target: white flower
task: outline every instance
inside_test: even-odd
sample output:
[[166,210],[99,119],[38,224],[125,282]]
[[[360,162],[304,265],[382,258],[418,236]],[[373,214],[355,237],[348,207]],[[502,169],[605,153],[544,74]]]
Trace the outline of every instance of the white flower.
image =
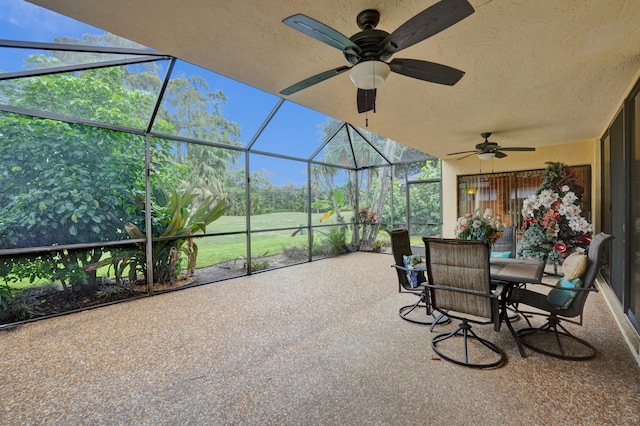
[[[538,217],[540,219],[549,210],[555,210],[560,217],[560,221],[564,220],[572,231],[583,233],[588,233],[592,232],[592,226],[581,214],[582,212],[580,206],[575,202],[579,199],[574,192],[570,190],[569,186],[564,185],[561,189],[564,194],[563,197],[551,190],[543,190],[537,195],[531,195],[523,201],[522,215],[525,219]],[[554,237],[558,236],[560,228],[555,221],[551,221],[546,227],[547,235]]]
[[546,208],[544,209],[549,209],[554,202],[559,198],[558,194],[554,192],[551,190],[542,190],[538,198],[538,202],[539,202],[541,207],[542,206]]
[[562,199],[564,204],[574,204],[577,199],[577,197],[574,192],[570,191],[565,194],[565,195]]
[[592,231],[592,225],[587,222],[585,218],[579,216],[577,217],[570,217],[568,223],[570,228],[575,231],[578,232],[588,233]]
[[523,217],[533,217],[534,215],[534,210],[537,209],[537,197],[534,195],[530,195],[530,196],[524,199],[523,204],[522,213]]

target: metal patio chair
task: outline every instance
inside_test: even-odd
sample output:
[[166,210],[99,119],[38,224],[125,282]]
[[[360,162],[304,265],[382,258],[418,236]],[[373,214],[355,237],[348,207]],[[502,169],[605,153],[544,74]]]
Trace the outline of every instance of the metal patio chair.
[[[413,256],[411,247],[409,234],[407,229],[395,229],[388,231],[391,238],[391,248],[395,263],[392,265],[396,270],[398,278],[398,288],[400,293],[409,293],[414,295],[418,298],[415,303],[403,306],[399,310],[399,315],[402,319],[413,323],[425,325],[443,324],[451,321],[444,316],[435,316],[428,302],[425,289],[423,284],[426,280],[424,270],[410,270],[406,267],[404,262],[405,256]],[[413,285],[409,277],[411,273],[415,274],[416,285]],[[415,310],[424,312],[424,316],[415,314],[411,316]]]
[[[548,294],[520,288],[514,289],[509,299],[509,303],[517,309],[525,318],[529,327],[517,330],[516,336],[523,345],[537,352],[557,358],[569,360],[586,360],[594,358],[596,354],[596,348],[586,341],[574,335],[562,325],[561,321],[582,325],[583,310],[589,293],[598,291],[594,284],[601,267],[604,244],[614,237],[604,233],[598,233],[592,240],[588,250],[588,266],[582,278],[582,284],[579,288],[569,287],[560,280]],[[546,321],[542,326],[533,327],[529,318],[535,315],[546,315]],[[538,311],[521,310],[520,305],[525,305],[538,309]],[[557,296],[562,296],[562,306],[557,303]],[[571,319],[578,317],[578,321]]]
[[[472,324],[492,324],[495,331],[500,331],[501,319],[499,301],[505,287],[499,284],[493,288],[490,277],[489,246],[482,241],[449,239],[423,238],[425,245],[428,282],[423,285],[429,290],[431,307],[438,312],[445,313],[451,318],[462,321],[453,332],[439,334],[432,339],[432,348],[441,358],[460,365],[476,368],[490,368],[500,366],[505,358],[503,351],[493,343],[477,335],[472,328]],[[461,338],[462,347],[447,340]]]

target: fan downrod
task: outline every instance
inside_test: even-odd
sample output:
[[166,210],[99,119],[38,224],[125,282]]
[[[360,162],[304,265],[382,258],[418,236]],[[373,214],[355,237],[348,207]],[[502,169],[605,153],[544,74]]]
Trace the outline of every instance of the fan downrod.
[[485,139],[488,139],[492,134],[492,132],[483,132],[482,134],[481,132],[481,137]]
[[362,30],[368,30],[375,29],[379,22],[380,18],[380,14],[377,10],[373,9],[368,9],[363,11],[358,14],[356,19],[358,27]]
[[389,59],[392,54],[381,51],[380,46],[383,41],[390,35],[386,31],[375,29],[380,19],[380,13],[374,9],[368,9],[359,13],[356,19],[358,25],[361,31],[350,37],[350,40],[359,47],[359,51],[356,55],[349,51],[343,51],[345,58],[349,64],[354,65],[366,60],[374,60],[385,61]]

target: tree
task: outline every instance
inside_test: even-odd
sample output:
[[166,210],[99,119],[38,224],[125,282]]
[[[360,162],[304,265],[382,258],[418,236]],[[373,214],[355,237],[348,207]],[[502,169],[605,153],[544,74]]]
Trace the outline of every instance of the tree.
[[[418,171],[408,170],[412,180],[418,182],[413,184],[409,185],[410,214],[409,221],[411,225],[411,231],[412,235],[420,234],[424,236],[437,236],[440,232],[440,226],[435,224],[441,223],[440,195],[440,180],[441,176],[440,169],[440,160],[436,159],[431,159],[423,162],[412,165],[411,170],[417,165],[421,166]],[[405,207],[406,203],[398,203],[396,217],[401,217],[406,216]]]
[[[143,138],[126,133],[50,120],[3,113],[0,122],[1,145],[0,162],[3,166],[0,176],[0,184],[4,189],[0,197],[0,247],[7,248],[44,246],[125,239],[124,223],[132,219],[137,196],[144,189],[144,143]],[[95,273],[87,276],[82,273],[82,267],[100,258],[103,251],[99,248],[84,250],[63,250],[42,255],[50,266],[41,272],[61,281],[64,287],[85,284],[95,285]],[[33,80],[31,84],[21,84],[24,97],[14,102],[28,101],[41,83]],[[74,81],[77,90],[92,85],[96,76],[92,75]],[[44,83],[53,85],[54,76],[49,76]],[[168,148],[158,145],[156,151],[161,153]],[[64,84],[66,90],[71,84]]]
[[[360,193],[353,182],[349,181],[344,188],[336,188],[334,181],[338,173],[338,168],[324,165],[318,165],[313,167],[314,176],[316,176],[316,181],[326,194],[324,200],[315,200],[324,203],[328,202],[334,204],[328,211],[335,212],[337,223],[344,223],[343,211],[349,209],[354,213],[358,211],[358,218],[364,220],[371,219],[378,215],[377,206],[372,208],[371,203],[372,199],[371,186],[377,172],[372,169],[367,169],[367,180],[361,187]],[[372,161],[371,155],[379,156],[369,145],[358,136],[358,144],[349,134],[349,128],[342,123],[334,119],[330,119],[321,126],[321,132],[324,140],[331,138],[325,152],[323,161],[330,163],[347,167],[366,166],[378,163]],[[357,227],[352,228],[351,245],[355,246],[359,240],[361,248],[370,245],[368,233],[363,229],[373,224],[372,231],[377,234],[377,225],[371,223],[362,225],[363,233],[362,238]],[[362,207],[358,209],[358,196]]]
[[[203,140],[231,146],[239,146],[240,128],[238,124],[227,120],[222,113],[222,108],[227,99],[222,91],[211,91],[206,80],[200,76],[194,75],[189,77],[178,76],[171,79],[164,96],[163,107],[157,116],[171,125],[171,134]],[[178,189],[184,191],[198,191],[202,192],[201,200],[208,196],[220,197],[225,195],[226,187],[229,183],[228,174],[230,167],[241,155],[240,151],[191,143],[175,142],[175,159],[188,166],[189,173]]]
[[[377,239],[380,227],[380,219],[383,215],[393,180],[391,167],[380,167],[366,168],[372,166],[379,166],[383,161],[380,154],[387,159],[405,159],[409,161],[416,153],[407,147],[363,129],[357,131],[351,130],[342,123],[331,118],[321,126],[321,133],[325,140],[332,137],[325,151],[323,161],[334,164],[359,167],[360,187],[357,191],[352,184],[343,189],[345,196],[344,205],[356,206],[356,199],[359,204],[357,208],[361,233],[358,233],[358,228],[354,228],[352,234],[352,244],[359,240],[361,249],[370,250]],[[315,183],[320,185],[325,191],[326,195],[323,200],[329,201],[337,199],[331,195],[336,191],[334,181],[338,168],[326,166],[314,166],[312,170],[317,177]],[[332,209],[336,214],[337,219],[340,223],[340,207],[335,202]],[[439,212],[439,191],[431,191],[430,195],[437,195],[438,205],[437,211]],[[422,173],[431,173],[430,170]],[[374,150],[370,145],[376,146]],[[432,160],[438,164],[438,160]]]
[[[81,92],[82,100],[78,99],[78,92],[70,88],[64,91],[70,97],[66,103],[73,108],[55,110],[73,117],[78,116],[86,119],[143,129],[147,126],[157,93],[162,85],[162,69],[158,63],[153,62],[119,67],[109,68],[121,73],[110,79],[101,78],[109,84],[95,84],[97,90],[106,89],[103,94],[98,95],[89,91]],[[183,136],[229,145],[239,146],[240,126],[228,120],[222,114],[223,105],[228,100],[222,91],[212,91],[204,78],[198,75],[186,76],[178,75],[169,81],[162,103],[153,126],[154,131]],[[175,141],[174,159],[186,165],[191,172],[182,176],[181,191],[202,191],[202,199],[209,195],[224,196],[229,164],[236,161],[241,153],[237,151]],[[97,62],[115,59],[121,55],[89,52],[52,51],[45,55],[34,55],[28,59],[27,67],[32,68],[47,66]],[[144,46],[109,33],[99,34],[86,34],[80,39],[69,37],[57,37],[56,42],[70,44],[146,49]],[[135,123],[118,116],[112,118],[93,114],[91,110],[97,105],[117,110],[139,120]],[[143,105],[136,101],[138,96],[147,100]],[[84,104],[89,111],[77,108],[78,104]],[[112,97],[126,102],[113,102]],[[86,74],[92,71],[83,71],[79,74]],[[122,109],[128,103],[129,110]],[[47,97],[41,97],[45,103]]]
[[[0,198],[0,248],[44,246],[117,240],[127,238],[124,224],[130,222],[144,226],[139,207],[144,204],[144,137],[127,133],[51,120],[1,113],[3,118],[0,122],[0,165],[0,184],[3,188]],[[129,67],[112,67],[7,81],[0,85],[0,101],[27,109],[51,111],[71,117],[141,129],[146,128],[156,99],[155,91],[161,84],[155,65],[149,64],[142,73],[132,74]],[[61,250],[40,256],[45,260],[39,272],[40,276],[59,279],[65,288],[87,283],[95,286],[95,271],[84,275],[83,268],[102,257],[102,248]],[[184,180],[184,168],[171,160],[176,151],[169,141],[151,137],[155,175],[151,179],[176,186],[175,175]],[[225,133],[219,130],[226,123],[219,113],[200,112],[190,129],[194,135],[201,135],[196,127],[207,127],[202,132]],[[49,55],[32,55],[27,61],[27,67],[32,68],[63,64],[79,57],[63,52],[54,52]],[[204,176],[200,182],[219,193],[221,186],[214,183],[208,163],[191,175]],[[204,157],[203,150],[193,149],[190,155],[192,165],[198,164],[198,159],[212,159],[219,168],[223,149]],[[153,129],[172,134],[173,125],[159,115]],[[86,62],[105,59],[98,54],[83,54]],[[218,183],[225,170],[216,169]],[[108,36],[103,36],[105,46],[113,42]],[[224,99],[223,93],[204,97]],[[208,127],[202,123],[213,121],[220,125]],[[182,184],[189,188],[190,181]],[[188,96],[181,100],[188,103]]]
[[132,212],[136,192],[142,188],[144,145],[142,139],[129,134],[50,120],[33,118],[2,112],[0,131],[2,141],[0,183],[4,189],[0,195],[2,218],[0,230],[2,248],[28,247],[58,244],[66,244],[120,239],[124,237],[122,225]]
[[535,194],[524,200],[522,211],[524,222],[523,238],[517,251],[519,257],[538,259],[544,259],[546,263],[556,267],[562,263],[564,258],[574,251],[584,251],[589,242],[592,227],[581,214],[580,202],[584,191],[580,180],[572,168],[563,163],[555,162],[548,162],[542,182]]

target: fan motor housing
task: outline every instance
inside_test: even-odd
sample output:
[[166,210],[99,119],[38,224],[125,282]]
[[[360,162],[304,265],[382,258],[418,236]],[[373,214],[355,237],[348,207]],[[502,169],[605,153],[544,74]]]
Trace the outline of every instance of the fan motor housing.
[[386,39],[389,35],[386,31],[373,29],[366,29],[350,37],[350,40],[354,42],[361,50],[358,55],[350,54],[345,52],[344,56],[348,63],[354,65],[364,60],[375,59],[385,61],[392,55],[383,53],[380,47],[382,41]]
[[484,142],[476,145],[476,149],[484,152],[491,151],[497,149],[498,145],[497,143],[493,142]]

